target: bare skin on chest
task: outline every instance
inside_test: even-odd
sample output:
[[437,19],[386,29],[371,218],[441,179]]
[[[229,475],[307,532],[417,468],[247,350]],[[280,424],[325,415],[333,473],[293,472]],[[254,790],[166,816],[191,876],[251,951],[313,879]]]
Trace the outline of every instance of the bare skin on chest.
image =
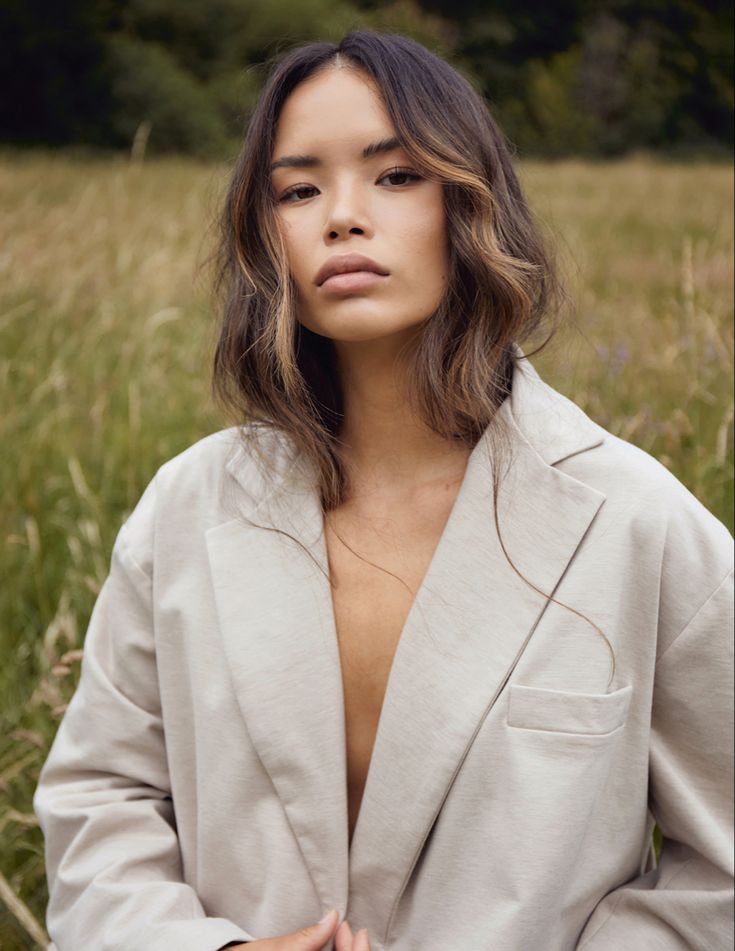
[[325,534],[332,584],[332,598],[342,672],[345,714],[349,837],[351,843],[364,791],[391,665],[407,617],[433,556],[453,506],[462,480],[461,476],[456,479],[425,487],[407,500],[388,502],[379,500],[350,502],[327,514]]

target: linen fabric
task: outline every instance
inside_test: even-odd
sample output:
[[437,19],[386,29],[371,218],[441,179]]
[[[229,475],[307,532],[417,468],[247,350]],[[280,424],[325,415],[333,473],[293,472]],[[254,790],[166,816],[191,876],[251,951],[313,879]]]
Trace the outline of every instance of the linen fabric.
[[[358,822],[349,849],[343,693],[321,511],[313,473],[285,437],[262,426],[253,430],[272,459],[272,473],[243,448],[235,428],[207,437],[161,467],[117,536],[107,579],[97,600],[86,637],[81,676],[39,780],[33,803],[44,833],[50,898],[46,920],[54,951],[214,951],[229,942],[277,936],[313,923],[334,906],[355,930],[367,927],[373,951],[726,951],[733,943],[733,736],[732,539],[726,528],[669,472],[648,454],[600,428],[518,356],[510,395],[499,410],[510,450],[496,506],[504,553],[494,518],[490,427],[474,447],[453,508],[403,629],[392,666]],[[659,863],[650,845],[654,819],[663,833]]]

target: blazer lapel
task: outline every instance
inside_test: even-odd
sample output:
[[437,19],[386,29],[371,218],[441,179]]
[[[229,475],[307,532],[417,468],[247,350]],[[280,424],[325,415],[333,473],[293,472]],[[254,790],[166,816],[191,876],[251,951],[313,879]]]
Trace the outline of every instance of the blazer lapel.
[[[518,662],[546,606],[546,598],[519,577],[506,558],[494,524],[490,449],[487,430],[472,452],[460,490],[437,549],[407,619],[392,666],[362,804],[350,851],[349,919],[354,928],[367,927],[380,941],[387,942],[393,912],[470,744]],[[605,496],[554,468],[550,463],[601,442],[604,433],[577,408],[543,383],[529,366],[515,369],[512,400],[504,402],[499,415],[507,425],[513,462],[502,480],[498,501],[498,518],[504,546],[519,571],[540,590],[552,595]]]
[[250,526],[240,516],[207,532],[207,545],[222,636],[236,693],[252,742],[275,787],[297,839],[323,908],[347,907],[348,845],[344,713],[340,666],[328,580],[298,544],[273,529],[287,532],[312,552],[323,572],[327,571],[326,556],[317,542],[323,527],[321,507],[306,470],[274,440],[274,477],[272,485],[256,474],[251,460],[243,460],[241,450],[227,467],[248,494],[238,497],[241,513],[261,527]]

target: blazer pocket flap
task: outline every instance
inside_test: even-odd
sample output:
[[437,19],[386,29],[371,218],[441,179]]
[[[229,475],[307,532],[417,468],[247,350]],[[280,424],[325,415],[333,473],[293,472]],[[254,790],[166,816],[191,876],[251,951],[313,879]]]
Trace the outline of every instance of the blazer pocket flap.
[[508,714],[508,725],[528,729],[586,734],[604,734],[614,731],[625,722],[632,695],[632,685],[627,685],[607,694],[577,693],[510,683]]

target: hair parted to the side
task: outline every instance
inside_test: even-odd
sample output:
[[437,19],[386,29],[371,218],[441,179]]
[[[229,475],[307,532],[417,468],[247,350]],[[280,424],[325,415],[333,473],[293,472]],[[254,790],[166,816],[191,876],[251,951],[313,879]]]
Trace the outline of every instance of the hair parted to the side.
[[[483,97],[449,64],[407,36],[355,30],[338,43],[316,42],[295,47],[272,66],[247,126],[231,178],[220,223],[215,289],[222,316],[214,360],[213,392],[236,424],[259,423],[277,429],[307,459],[317,474],[323,510],[326,514],[348,498],[349,484],[340,441],[343,401],[333,342],[299,324],[295,310],[296,293],[278,226],[270,173],[278,118],[288,96],[300,83],[333,65],[359,70],[375,83],[400,142],[422,175],[443,184],[450,267],[446,292],[436,311],[423,322],[414,341],[401,353],[402,371],[415,410],[435,433],[472,447],[487,428],[494,444],[491,465],[496,527],[501,455],[508,444],[495,413],[510,391],[515,357],[512,345],[543,338],[529,356],[543,348],[554,333],[562,304],[568,301],[554,261],[534,221],[513,166],[511,146],[493,118]],[[255,425],[240,428],[250,451],[259,456]],[[519,572],[502,544],[508,560],[525,582],[540,590]]]

